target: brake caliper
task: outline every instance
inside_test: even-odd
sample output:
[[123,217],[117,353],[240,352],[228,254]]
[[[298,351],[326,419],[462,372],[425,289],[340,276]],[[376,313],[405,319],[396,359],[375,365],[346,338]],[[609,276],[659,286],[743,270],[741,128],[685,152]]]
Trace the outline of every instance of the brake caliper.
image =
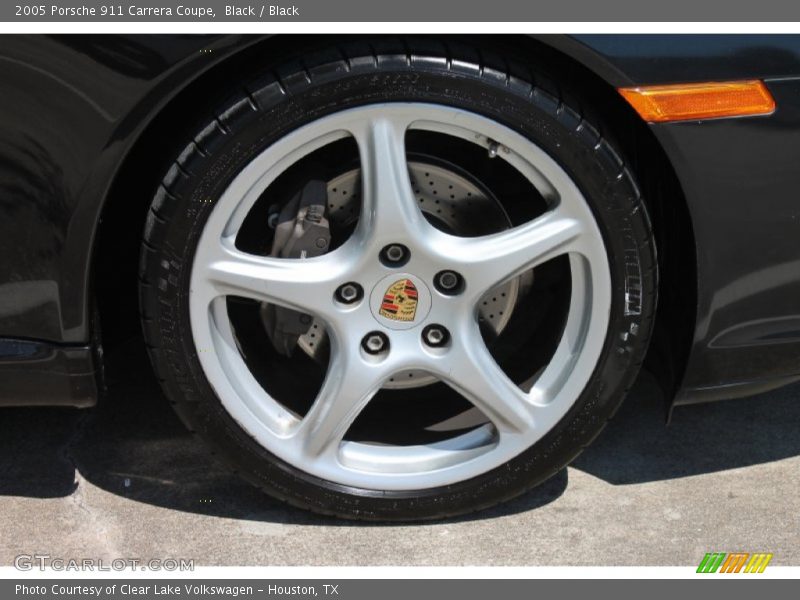
[[[300,192],[291,199],[276,216],[275,231],[270,256],[284,258],[302,259],[318,256],[327,252],[331,241],[329,221],[326,214],[327,198],[327,185],[324,181],[312,180],[307,183]],[[299,337],[307,333],[313,321],[313,316],[301,312],[271,304],[265,304],[262,309],[262,319],[272,344],[280,354],[291,356],[297,344]]]

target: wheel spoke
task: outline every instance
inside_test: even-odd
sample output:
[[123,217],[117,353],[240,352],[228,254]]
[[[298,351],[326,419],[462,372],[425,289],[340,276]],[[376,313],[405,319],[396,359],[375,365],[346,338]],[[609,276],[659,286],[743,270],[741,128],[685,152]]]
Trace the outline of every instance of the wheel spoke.
[[499,367],[489,352],[479,333],[477,324],[471,324],[459,335],[464,336],[451,349],[447,362],[447,370],[441,369],[436,373],[441,379],[480,409],[495,425],[501,433],[522,433],[531,427],[533,408],[526,395]]
[[330,288],[344,269],[342,264],[325,257],[310,259],[282,259],[249,254],[228,246],[223,241],[213,255],[205,259],[203,264],[205,289],[193,289],[192,293],[206,293],[209,301],[218,296],[233,295],[276,304],[304,312],[324,314],[330,305]]
[[439,235],[438,254],[447,256],[466,279],[473,298],[477,298],[496,285],[557,256],[572,252],[584,252],[581,242],[584,230],[581,221],[555,209],[530,222],[507,231],[478,238],[461,238]]
[[406,156],[404,137],[408,121],[398,117],[381,117],[367,120],[361,128],[354,128],[353,134],[359,147],[363,193],[362,215],[359,221],[359,231],[363,237],[387,241],[400,241],[413,237],[427,225],[417,205],[411,184]]
[[334,451],[351,425],[369,401],[380,388],[387,374],[379,365],[367,363],[361,358],[357,347],[333,352],[326,378],[314,403],[300,424],[293,437],[300,445],[303,453],[312,459]]

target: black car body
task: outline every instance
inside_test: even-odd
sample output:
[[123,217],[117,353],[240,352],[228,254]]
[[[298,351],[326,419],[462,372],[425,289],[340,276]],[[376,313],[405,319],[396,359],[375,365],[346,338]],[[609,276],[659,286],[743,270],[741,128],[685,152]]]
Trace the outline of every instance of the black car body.
[[[655,340],[648,361],[674,404],[748,395],[800,379],[800,218],[798,154],[800,150],[800,36],[730,36],[593,35],[484,38],[477,41],[491,53],[513,46],[516,55],[535,57],[588,91],[620,126],[621,143],[637,158],[637,176],[651,201],[661,261],[661,294]],[[195,107],[226,96],[226,83],[268,56],[297,56],[320,42],[313,37],[193,36],[178,35],[54,36],[0,36],[0,405],[94,405],[102,389],[102,348],[137,331],[136,282],[138,247],[148,203],[168,159],[181,149],[173,144],[196,123]],[[644,124],[616,92],[616,88],[650,84],[763,79],[778,105],[770,116],[656,124]]]

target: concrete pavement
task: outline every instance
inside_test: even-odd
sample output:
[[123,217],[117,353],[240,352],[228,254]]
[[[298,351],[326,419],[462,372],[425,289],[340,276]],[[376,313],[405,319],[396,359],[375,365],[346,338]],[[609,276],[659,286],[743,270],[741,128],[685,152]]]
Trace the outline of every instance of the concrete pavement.
[[45,553],[61,557],[191,558],[201,565],[694,565],[709,551],[773,551],[773,565],[800,565],[800,385],[759,397],[677,409],[670,427],[663,425],[663,407],[655,386],[645,377],[608,428],[577,462],[535,491],[503,507],[462,520],[414,526],[367,525],[324,519],[287,507],[265,497],[215,465],[204,448],[186,432],[165,403],[136,343],[112,356],[109,397],[100,407],[84,412],[64,409],[8,409],[0,412],[0,565],[9,565],[17,554]]

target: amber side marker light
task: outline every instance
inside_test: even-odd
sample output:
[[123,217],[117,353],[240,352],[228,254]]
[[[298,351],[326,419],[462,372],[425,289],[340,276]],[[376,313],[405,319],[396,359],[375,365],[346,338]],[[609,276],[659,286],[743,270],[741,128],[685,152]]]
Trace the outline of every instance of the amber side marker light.
[[698,83],[686,84],[646,86],[618,89],[621,94],[643,119],[649,122],[664,122],[746,116],[771,114],[775,109],[775,102],[769,91],[761,80],[750,81]]

